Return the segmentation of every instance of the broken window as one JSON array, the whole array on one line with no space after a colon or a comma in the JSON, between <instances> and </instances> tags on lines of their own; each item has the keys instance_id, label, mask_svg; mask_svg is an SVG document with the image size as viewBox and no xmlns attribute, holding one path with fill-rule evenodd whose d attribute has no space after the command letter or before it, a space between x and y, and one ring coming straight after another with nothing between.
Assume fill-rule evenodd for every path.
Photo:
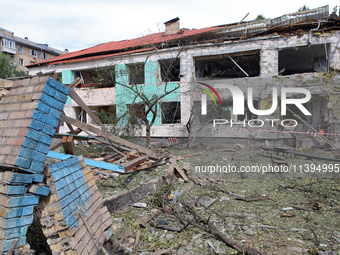
<instances>
[{"instance_id":1,"label":"broken window","mask_svg":"<svg viewBox=\"0 0 340 255\"><path fill-rule=\"evenodd\" d=\"M162 124L171 124L180 123L181 119L181 109L180 102L162 102L161 104L161 108Z\"/></svg>"},{"instance_id":2,"label":"broken window","mask_svg":"<svg viewBox=\"0 0 340 255\"><path fill-rule=\"evenodd\" d=\"M257 51L245 52L239 53L218 55L199 57L195 58L195 70L197 78L233 78L254 77L260 75L260 53L257 49Z\"/></svg>"},{"instance_id":3,"label":"broken window","mask_svg":"<svg viewBox=\"0 0 340 255\"><path fill-rule=\"evenodd\" d=\"M77 86L81 88L88 87L104 88L109 87L115 87L115 70L114 66L110 66L110 67L91 70L76 71L75 74L75 78L80 77L83 83Z\"/></svg>"},{"instance_id":4,"label":"broken window","mask_svg":"<svg viewBox=\"0 0 340 255\"><path fill-rule=\"evenodd\" d=\"M104 106L93 106L89 108L98 115L100 121L104 124L114 124L116 119L116 105L108 105ZM95 125L96 122L92 120L92 121Z\"/></svg>"},{"instance_id":5,"label":"broken window","mask_svg":"<svg viewBox=\"0 0 340 255\"><path fill-rule=\"evenodd\" d=\"M322 44L320 45L312 45L304 47L298 47L282 49L279 52L279 67L278 71L279 75L288 75L300 73L313 72L329 72L329 58L328 60L329 52L329 44Z\"/></svg>"},{"instance_id":6,"label":"broken window","mask_svg":"<svg viewBox=\"0 0 340 255\"><path fill-rule=\"evenodd\" d=\"M129 85L134 85L143 84L145 83L144 64L145 63L133 63L135 64L131 64L127 65L128 69L129 83Z\"/></svg>"},{"instance_id":7,"label":"broken window","mask_svg":"<svg viewBox=\"0 0 340 255\"><path fill-rule=\"evenodd\" d=\"M80 107L74 107L75 115L75 119L76 119L82 122L87 123L87 116L86 111L85 111Z\"/></svg>"},{"instance_id":8,"label":"broken window","mask_svg":"<svg viewBox=\"0 0 340 255\"><path fill-rule=\"evenodd\" d=\"M172 59L167 59L159 60L160 69L161 77L161 81L164 82L180 81L180 60L179 58L176 58Z\"/></svg>"},{"instance_id":9,"label":"broken window","mask_svg":"<svg viewBox=\"0 0 340 255\"><path fill-rule=\"evenodd\" d=\"M146 118L145 107L145 105L140 103L141 104L134 104L128 105L129 111L129 123L132 124L145 124L145 123L144 119Z\"/></svg>"}]
</instances>

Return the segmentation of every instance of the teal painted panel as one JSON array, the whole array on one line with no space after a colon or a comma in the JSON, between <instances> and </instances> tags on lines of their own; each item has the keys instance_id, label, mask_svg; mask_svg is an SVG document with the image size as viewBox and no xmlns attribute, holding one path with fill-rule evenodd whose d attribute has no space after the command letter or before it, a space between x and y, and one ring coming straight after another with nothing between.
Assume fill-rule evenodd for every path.
<instances>
[{"instance_id":1,"label":"teal painted panel","mask_svg":"<svg viewBox=\"0 0 340 255\"><path fill-rule=\"evenodd\" d=\"M74 78L73 71L69 70L64 70L66 71L62 71L62 83L65 84L71 84L74 80Z\"/></svg>"},{"instance_id":2,"label":"teal painted panel","mask_svg":"<svg viewBox=\"0 0 340 255\"><path fill-rule=\"evenodd\" d=\"M158 67L158 61L147 61L145 64L145 84L137 86L138 90L147 95L151 98L154 95L161 95L169 91L176 89L175 91L165 96L162 100L166 102L176 101L180 101L181 97L181 91L178 82L160 83L158 75L159 74ZM143 99L136 97L135 93L128 88L124 87L128 84L128 73L127 68L125 64L121 64L115 66L116 76L116 113L118 118L124 116L128 111L128 104L134 104L141 103ZM154 126L158 126L161 125L161 107L159 103L157 106L157 117ZM117 124L121 126L127 125L128 121L128 118L125 118ZM153 115L150 113L147 118L151 121Z\"/></svg>"},{"instance_id":3,"label":"teal painted panel","mask_svg":"<svg viewBox=\"0 0 340 255\"><path fill-rule=\"evenodd\" d=\"M87 165L113 171L121 173L125 173L125 168L121 166L108 163L104 162L97 161L85 158L84 160ZM47 155L47 157L63 160L76 157L76 156L59 153L53 151L49 151L49 152Z\"/></svg>"}]
</instances>

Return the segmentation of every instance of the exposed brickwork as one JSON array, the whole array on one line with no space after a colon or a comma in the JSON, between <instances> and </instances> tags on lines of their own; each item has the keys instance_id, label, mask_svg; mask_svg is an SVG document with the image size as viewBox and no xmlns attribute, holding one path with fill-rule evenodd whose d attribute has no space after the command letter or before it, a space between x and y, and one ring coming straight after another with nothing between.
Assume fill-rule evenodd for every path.
<instances>
[{"instance_id":1,"label":"exposed brickwork","mask_svg":"<svg viewBox=\"0 0 340 255\"><path fill-rule=\"evenodd\" d=\"M71 159L46 167L42 175L50 145L69 93L68 88L52 79L45 77L34 78L13 82L9 85L4 83L0 85L10 89L9 93L0 100L0 143L2 147L0 151L0 255L7 252L16 239L18 242L15 249L24 253L30 249L26 241L27 228L32 224L34 207L43 227L49 245L54 254L97 254L99 248L98 241L102 244L110 238L113 232L110 215L94 182L92 174L81 157ZM87 226L92 230L88 231Z\"/></svg>"},{"instance_id":2,"label":"exposed brickwork","mask_svg":"<svg viewBox=\"0 0 340 255\"><path fill-rule=\"evenodd\" d=\"M112 224L109 212L106 207L103 207L103 200L95 184L92 173L86 165L82 157L72 158L50 166L45 168L46 181L51 190L50 196L42 199L37 208L37 213L41 219L44 234L51 249L54 254L67 254L67 252L71 254L97 254L99 247L92 235L86 228L86 224L91 228L91 232L96 234L96 238L102 244L110 238L113 232L111 225ZM84 224L83 219L87 222ZM78 216L82 213L82 217Z\"/></svg>"},{"instance_id":3,"label":"exposed brickwork","mask_svg":"<svg viewBox=\"0 0 340 255\"><path fill-rule=\"evenodd\" d=\"M52 138L59 121L58 121L69 91L65 86L47 77L22 80L10 83L3 83L3 87L10 89L8 94L0 100L0 143L2 147L0 151L0 166L10 167L15 171L0 171L0 254L7 251L11 246L15 239L20 239L16 246L24 251L30 249L26 243L26 235L28 226L32 224L33 220L33 208L38 204L40 196L45 196L49 194L49 187L42 184L44 177L41 173L44 168L44 164ZM53 94L63 94L57 98L58 104L56 108L41 97ZM26 174L14 172L19 168L28 172Z\"/></svg>"},{"instance_id":4,"label":"exposed brickwork","mask_svg":"<svg viewBox=\"0 0 340 255\"><path fill-rule=\"evenodd\" d=\"M58 125L61 114L69 92L69 89L54 80L47 77L33 78L14 82L13 88L9 91L8 95L1 99L0 104L0 128L1 142L6 148L2 154L6 156L1 158L0 165L17 167L33 173L39 173L43 171L43 165L45 161L53 135ZM36 151L37 147L40 150Z\"/></svg>"}]
</instances>

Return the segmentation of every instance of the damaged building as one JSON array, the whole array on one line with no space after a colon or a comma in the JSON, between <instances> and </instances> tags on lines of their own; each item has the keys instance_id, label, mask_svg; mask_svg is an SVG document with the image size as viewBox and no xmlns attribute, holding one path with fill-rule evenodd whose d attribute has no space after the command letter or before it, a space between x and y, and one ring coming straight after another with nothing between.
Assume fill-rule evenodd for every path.
<instances>
[{"instance_id":1,"label":"damaged building","mask_svg":"<svg viewBox=\"0 0 340 255\"><path fill-rule=\"evenodd\" d=\"M334 135L333 140L339 146L340 114L339 77L340 63L339 40L339 18L335 13L329 14L329 6L283 15L277 18L223 25L199 29L190 29L180 28L178 17L165 23L165 31L129 40L105 43L79 51L73 52L28 66L30 74L55 72L62 80L62 84L69 84L79 77L82 82L74 89L92 111L106 113L105 124L126 125L118 120L124 114L139 108L136 115L149 114L149 119L156 115L151 131L151 137L156 138L172 137L181 138L188 138L189 126L200 131L196 137L218 137L246 139L250 137L268 139L276 137L290 137L290 133L283 131L309 132L311 128L301 123L300 118L318 132ZM218 87L224 84L236 85L246 96L249 87L253 88L252 100L253 108L261 110L269 109L273 103L273 88L284 88L305 88L311 93L311 99L303 105L312 115L305 115L293 104L283 117L278 110L269 116L259 116L252 114L246 106L243 114L235 115L231 93ZM230 123L216 129L212 128L213 124L210 118L201 114L203 89L212 92L200 83L208 84L221 97L220 108L208 95L207 111L214 114L213 119L232 119L236 125L237 129L230 127ZM258 122L267 118L280 120L285 119L298 119L299 124L293 128L282 127L265 123L261 128L269 132L257 132L241 124L253 118ZM91 117L79 107L75 101L67 100L64 111L67 115L86 123L93 123ZM147 111L145 103L139 96L131 95L128 86L139 88L135 91L160 97L155 113ZM100 70L110 74L95 80ZM64 133L69 130L65 124L61 129ZM271 130L282 131L272 134ZM282 102L279 95L278 106ZM144 128L141 135L146 136ZM300 99L302 95L293 95ZM217 100L216 94L211 95Z\"/></svg>"},{"instance_id":2,"label":"damaged building","mask_svg":"<svg viewBox=\"0 0 340 255\"><path fill-rule=\"evenodd\" d=\"M4 96L0 98L0 139L1 143L0 166L0 254L36 254L30 248L27 235L34 221L40 223L40 229L52 254L99 254L105 242L109 240L113 234L111 218L93 178L93 174L82 156L69 158L59 161L48 160L52 139L60 120L70 89L49 77L37 77L16 81L0 80L1 91L7 91ZM39 242L42 247L45 242Z\"/></svg>"}]
</instances>

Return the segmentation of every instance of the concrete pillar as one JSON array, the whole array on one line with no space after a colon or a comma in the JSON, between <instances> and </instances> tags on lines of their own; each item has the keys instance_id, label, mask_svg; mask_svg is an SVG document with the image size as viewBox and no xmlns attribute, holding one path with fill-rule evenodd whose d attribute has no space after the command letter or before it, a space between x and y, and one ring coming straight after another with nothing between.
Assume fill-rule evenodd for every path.
<instances>
[{"instance_id":1,"label":"concrete pillar","mask_svg":"<svg viewBox=\"0 0 340 255\"><path fill-rule=\"evenodd\" d=\"M276 49L270 48L272 49L263 49L261 52L260 69L261 67L260 75L261 77L276 76L278 75L278 49L274 48Z\"/></svg>"},{"instance_id":2,"label":"concrete pillar","mask_svg":"<svg viewBox=\"0 0 340 255\"><path fill-rule=\"evenodd\" d=\"M181 125L186 125L189 120L191 111L191 103L192 97L190 92L191 92L190 88L194 79L193 80L194 74L194 65L193 58L189 55L184 53L181 57L180 64L180 72L181 78L180 82L181 86Z\"/></svg>"}]
</instances>

